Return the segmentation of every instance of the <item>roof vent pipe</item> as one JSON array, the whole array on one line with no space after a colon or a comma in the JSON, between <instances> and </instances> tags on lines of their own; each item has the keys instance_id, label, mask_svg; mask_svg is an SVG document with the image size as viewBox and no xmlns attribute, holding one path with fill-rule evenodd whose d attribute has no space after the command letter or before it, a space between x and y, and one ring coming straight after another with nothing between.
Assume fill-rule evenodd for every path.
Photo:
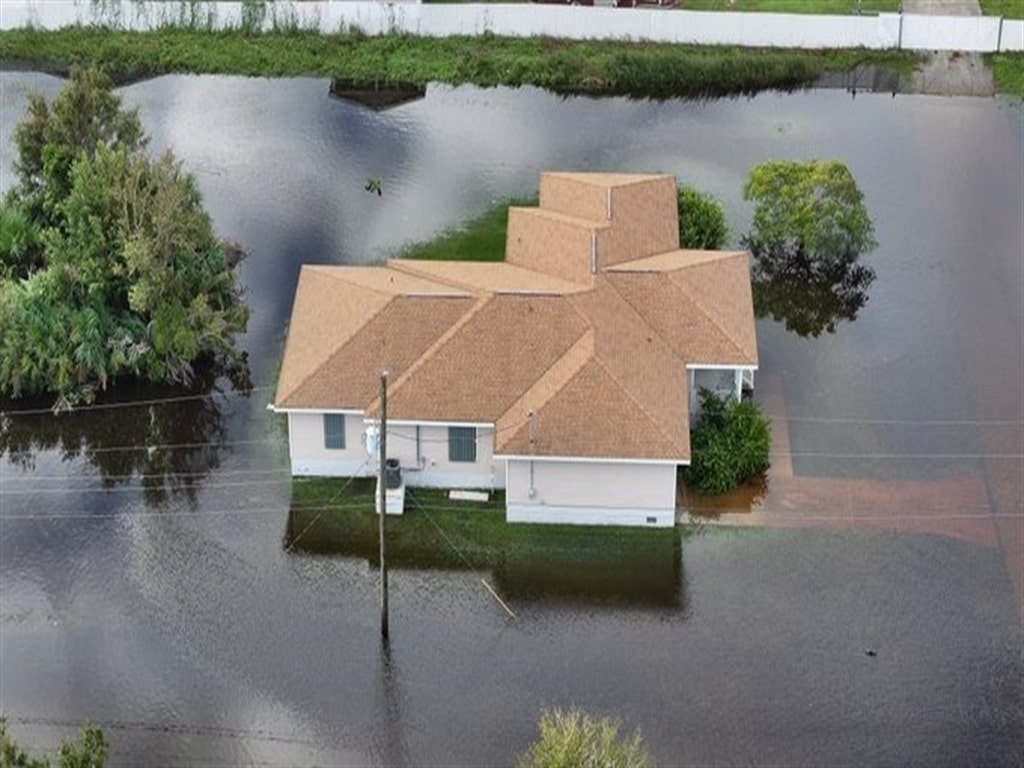
<instances>
[{"instance_id":1,"label":"roof vent pipe","mask_svg":"<svg viewBox=\"0 0 1024 768\"><path fill-rule=\"evenodd\" d=\"M609 186L606 191L606 217L609 222L612 218L612 190Z\"/></svg>"},{"instance_id":2,"label":"roof vent pipe","mask_svg":"<svg viewBox=\"0 0 1024 768\"><path fill-rule=\"evenodd\" d=\"M591 230L590 269L591 274L596 274L597 268L597 237L596 230Z\"/></svg>"}]
</instances>

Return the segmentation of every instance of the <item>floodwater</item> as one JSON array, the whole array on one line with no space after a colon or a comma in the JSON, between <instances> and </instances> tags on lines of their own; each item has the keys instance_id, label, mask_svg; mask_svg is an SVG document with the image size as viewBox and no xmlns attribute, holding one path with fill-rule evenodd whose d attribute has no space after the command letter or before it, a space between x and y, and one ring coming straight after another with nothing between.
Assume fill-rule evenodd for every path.
<instances>
[{"instance_id":1,"label":"floodwater","mask_svg":"<svg viewBox=\"0 0 1024 768\"><path fill-rule=\"evenodd\" d=\"M197 177L219 232L251 250L242 272L253 316L241 344L248 351L253 388L242 393L224 381L209 382L199 396L154 389L119 392L116 399L150 401L63 416L4 414L0 423L0 707L20 743L47 750L86 719L101 723L113 743L111 765L509 765L533 738L542 707L577 705L641 729L660 764L1024 765L1024 632L1021 627L1022 459L1024 447L1024 113L1006 101L817 91L702 103L566 99L531 89L428 88L424 98L378 112L330 97L328 81L167 76L121 89L127 104L138 107L155 152L171 146ZM564 538L550 568L524 555L492 568L455 556L441 563L401 562L391 573L391 644L383 651L378 637L377 572L371 554L325 544L315 522L295 519L281 423L267 412L300 262L366 263L465 219L500 198L532 192L541 168L666 171L722 199L736 240L751 219L740 193L747 171L765 158L842 158L864 191L881 246L863 260L875 273L865 305L831 332L802 337L772 318L760 321L757 396L773 418L776 455L751 520L788 526L673 533L646 559L624 549L620 579L636 574L633 590L603 583L585 544ZM31 89L54 95L61 81L37 74L1 73L2 188L12 184L10 137ZM482 578L504 596L514 619L490 596ZM308 547L292 546L298 525L309 531ZM368 178L381 179L381 196L364 191ZM738 518L734 502L715 513Z\"/></svg>"}]
</instances>

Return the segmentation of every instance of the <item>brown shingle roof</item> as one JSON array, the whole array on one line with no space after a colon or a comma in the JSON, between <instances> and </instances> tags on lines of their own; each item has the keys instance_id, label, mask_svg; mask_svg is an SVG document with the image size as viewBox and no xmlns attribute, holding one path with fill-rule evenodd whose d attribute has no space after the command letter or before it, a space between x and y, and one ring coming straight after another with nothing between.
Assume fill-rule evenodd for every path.
<instances>
[{"instance_id":1,"label":"brown shingle roof","mask_svg":"<svg viewBox=\"0 0 1024 768\"><path fill-rule=\"evenodd\" d=\"M610 267L606 273L621 294L645 318L687 363L757 365L757 352L747 254L743 252L678 250Z\"/></svg>"},{"instance_id":2,"label":"brown shingle roof","mask_svg":"<svg viewBox=\"0 0 1024 768\"><path fill-rule=\"evenodd\" d=\"M541 293L566 294L587 290L588 286L541 273L505 262L438 261L398 259L388 261L388 267L464 289L482 293Z\"/></svg>"},{"instance_id":3,"label":"brown shingle roof","mask_svg":"<svg viewBox=\"0 0 1024 768\"><path fill-rule=\"evenodd\" d=\"M323 367L346 342L362 330L368 321L384 308L396 296L407 293L447 296L469 294L435 282L373 267L347 267L302 265L275 400L278 407L323 407L313 395L321 390L309 389L306 397L297 397L297 393L310 377L322 377Z\"/></svg>"},{"instance_id":4,"label":"brown shingle roof","mask_svg":"<svg viewBox=\"0 0 1024 768\"><path fill-rule=\"evenodd\" d=\"M506 263L420 262L390 261L386 267L305 267L301 272L275 405L280 408L352 408L375 414L379 370L390 369L389 416L400 420L495 423L495 453L685 461L690 456L686 363L756 365L757 355L747 258L745 253L678 251L674 178L624 174L543 174L540 203L550 209L510 209Z\"/></svg>"},{"instance_id":5,"label":"brown shingle roof","mask_svg":"<svg viewBox=\"0 0 1024 768\"><path fill-rule=\"evenodd\" d=\"M560 358L566 353L587 330L587 325L564 296L497 294L485 300L471 316L438 344L389 389L388 408L394 419L493 423Z\"/></svg>"},{"instance_id":6,"label":"brown shingle roof","mask_svg":"<svg viewBox=\"0 0 1024 768\"><path fill-rule=\"evenodd\" d=\"M532 429L528 419L498 444L496 451L499 455L563 456L601 458L609 457L658 459L681 461L689 456L688 436L681 445L670 441L659 428L659 424L647 413L598 360L592 359L580 369L541 407L536 409Z\"/></svg>"},{"instance_id":7,"label":"brown shingle roof","mask_svg":"<svg viewBox=\"0 0 1024 768\"><path fill-rule=\"evenodd\" d=\"M283 407L315 402L319 407L361 410L378 395L380 373L386 369L393 380L399 377L422 356L427 349L468 311L475 301L469 297L445 297L420 295L395 297L382 309L373 316L317 370L316 375L310 376L282 402Z\"/></svg>"}]
</instances>

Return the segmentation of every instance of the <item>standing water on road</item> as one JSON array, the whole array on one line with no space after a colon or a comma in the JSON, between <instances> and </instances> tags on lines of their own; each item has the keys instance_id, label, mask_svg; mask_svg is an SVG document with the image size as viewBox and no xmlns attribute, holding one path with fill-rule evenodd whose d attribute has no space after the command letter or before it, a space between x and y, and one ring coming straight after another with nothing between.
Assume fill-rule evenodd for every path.
<instances>
[{"instance_id":1,"label":"standing water on road","mask_svg":"<svg viewBox=\"0 0 1024 768\"><path fill-rule=\"evenodd\" d=\"M713 102L564 99L532 89L428 88L424 98L377 111L330 97L328 81L174 76L123 87L125 103L137 107L155 153L171 147L196 176L219 233L251 251L241 270L252 317L240 346L250 354L251 392L217 380L196 394L150 389L116 393L122 403L62 416L14 413L37 404L4 403L0 423L0 708L19 743L50 750L84 719L100 723L112 744L111 765L331 765L510 764L532 739L542 707L575 705L640 727L660 764L1021 765L1024 761L1024 672L1021 612L1024 284L1024 116L1019 105L993 100L812 92ZM756 520L799 529L716 529L674 536L648 562L629 560L639 587L619 590L572 557L587 548L568 536L552 566L513 559L493 571L462 562L408 563L391 573L391 648L383 654L378 637L377 570L360 552L289 545L291 486L282 424L268 412L300 263L367 263L464 220L502 198L534 193L540 169L666 171L724 201L735 244L751 219L740 193L748 170L763 159L816 157L847 162L865 195L881 247L863 259L877 275L855 320L803 339L771 319L760 320L757 395L773 421L776 452ZM53 97L62 82L36 73L1 73L0 188L13 184L11 135L32 89ZM495 583L517 616L511 620L479 582ZM380 195L365 192L367 179L380 179Z\"/></svg>"}]
</instances>

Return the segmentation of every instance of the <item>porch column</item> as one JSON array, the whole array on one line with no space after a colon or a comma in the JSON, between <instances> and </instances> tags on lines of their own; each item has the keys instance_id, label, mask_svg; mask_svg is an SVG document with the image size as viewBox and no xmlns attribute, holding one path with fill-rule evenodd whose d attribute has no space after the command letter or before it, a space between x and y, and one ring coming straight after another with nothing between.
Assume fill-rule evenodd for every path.
<instances>
[{"instance_id":1,"label":"porch column","mask_svg":"<svg viewBox=\"0 0 1024 768\"><path fill-rule=\"evenodd\" d=\"M736 402L740 402L742 395L742 369L736 368L734 371L734 389Z\"/></svg>"}]
</instances>

